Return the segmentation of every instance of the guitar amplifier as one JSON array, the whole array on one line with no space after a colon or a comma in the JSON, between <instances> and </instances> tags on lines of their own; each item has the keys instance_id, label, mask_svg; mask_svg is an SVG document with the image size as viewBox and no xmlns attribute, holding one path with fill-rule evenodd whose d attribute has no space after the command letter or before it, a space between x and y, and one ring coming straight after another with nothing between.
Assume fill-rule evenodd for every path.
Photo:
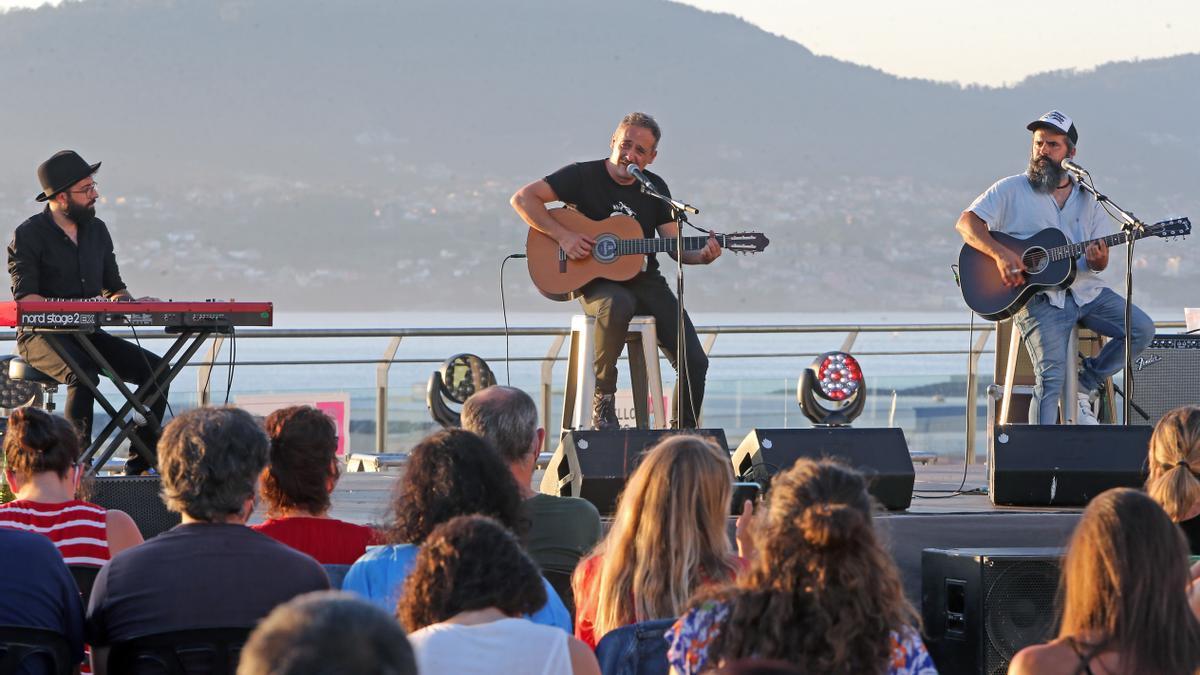
<instances>
[{"instance_id":1,"label":"guitar amplifier","mask_svg":"<svg viewBox=\"0 0 1200 675\"><path fill-rule=\"evenodd\" d=\"M1200 335L1157 335L1148 348L1133 360L1133 388L1132 401L1145 411L1150 419L1144 419L1135 411L1131 411L1131 423L1136 424L1154 425L1167 412L1178 407L1188 405L1200 405Z\"/></svg>"}]
</instances>

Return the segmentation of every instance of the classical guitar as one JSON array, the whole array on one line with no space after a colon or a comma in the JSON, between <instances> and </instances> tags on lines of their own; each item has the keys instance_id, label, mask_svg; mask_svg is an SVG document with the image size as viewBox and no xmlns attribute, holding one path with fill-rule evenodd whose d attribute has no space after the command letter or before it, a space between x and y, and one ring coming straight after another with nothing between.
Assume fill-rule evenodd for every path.
<instances>
[{"instance_id":1,"label":"classical guitar","mask_svg":"<svg viewBox=\"0 0 1200 675\"><path fill-rule=\"evenodd\" d=\"M1189 218L1178 218L1159 222L1132 233L1124 232L1079 243L1071 243L1059 229L1048 228L1024 239L998 232L990 232L991 237L998 243L1020 256L1027 270L1025 283L1017 287L1006 287L993 258L964 243L959 255L959 267L961 291L967 306L986 320L999 321L1011 316L1021 309L1036 293L1050 288L1068 288L1076 276L1076 259L1094 242L1103 240L1110 247L1148 236L1167 238L1190 235L1191 226Z\"/></svg>"},{"instance_id":2,"label":"classical guitar","mask_svg":"<svg viewBox=\"0 0 1200 675\"><path fill-rule=\"evenodd\" d=\"M646 254L675 251L676 238L644 238L641 226L633 217L625 215L612 216L597 222L570 208L550 209L550 215L559 223L570 230L593 237L595 243L590 256L580 260L569 259L556 240L533 228L529 230L526 248L529 273L535 285L543 295L554 300L568 300L577 296L580 289L592 280L599 278L621 281L630 279L641 271ZM722 248L741 253L757 253L765 249L770 241L761 233L746 232L714 235ZM699 250L707 244L708 236L690 236L683 239L684 251Z\"/></svg>"}]
</instances>

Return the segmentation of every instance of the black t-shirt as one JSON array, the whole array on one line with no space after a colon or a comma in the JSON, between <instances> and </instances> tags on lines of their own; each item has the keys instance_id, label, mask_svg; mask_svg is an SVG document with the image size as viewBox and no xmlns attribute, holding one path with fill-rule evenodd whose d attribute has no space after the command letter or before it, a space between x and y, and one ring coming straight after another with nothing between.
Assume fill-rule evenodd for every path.
<instances>
[{"instance_id":1,"label":"black t-shirt","mask_svg":"<svg viewBox=\"0 0 1200 675\"><path fill-rule=\"evenodd\" d=\"M306 592L329 589L329 580L323 568L314 559L242 524L188 523L176 527L119 554L101 568L93 587L87 618L87 637L92 645L106 645L156 633L205 628L254 626L276 606Z\"/></svg>"},{"instance_id":2,"label":"black t-shirt","mask_svg":"<svg viewBox=\"0 0 1200 675\"><path fill-rule=\"evenodd\" d=\"M1178 525L1183 531L1187 538L1189 543L1190 555L1200 555L1200 515L1190 519L1178 522Z\"/></svg>"},{"instance_id":3,"label":"black t-shirt","mask_svg":"<svg viewBox=\"0 0 1200 675\"><path fill-rule=\"evenodd\" d=\"M672 220L670 208L660 200L642 193L638 184L622 185L612 179L605 166L607 159L568 164L545 178L559 200L576 208L580 213L594 220L602 220L613 215L631 215L638 221L646 238L656 237L656 227ZM663 195L671 196L665 180L650 171L645 171L646 175ZM650 253L644 274L657 274L659 267L655 255Z\"/></svg>"}]
</instances>

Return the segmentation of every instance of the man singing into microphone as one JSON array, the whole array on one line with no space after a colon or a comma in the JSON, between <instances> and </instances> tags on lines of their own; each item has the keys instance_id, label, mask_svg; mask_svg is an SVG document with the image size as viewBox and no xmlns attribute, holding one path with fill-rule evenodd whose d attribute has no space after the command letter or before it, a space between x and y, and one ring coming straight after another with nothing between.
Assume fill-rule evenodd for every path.
<instances>
[{"instance_id":1,"label":"man singing into microphone","mask_svg":"<svg viewBox=\"0 0 1200 675\"><path fill-rule=\"evenodd\" d=\"M8 248L8 263L14 300L36 301L52 299L127 301L134 299L119 275L112 239L104 222L95 217L95 204L99 197L98 185L93 177L101 163L89 164L74 151L62 150L41 164L37 174L44 190L35 197L38 202L47 202L45 209L19 225ZM77 383L84 376L97 383L100 368L73 339L59 341L85 372L73 372L42 335L22 329L17 336L19 354L36 369L69 386L65 414L77 427L86 442L90 441L94 399L91 392ZM160 359L152 353L97 329L87 337L123 381L141 384L148 382ZM165 379L159 379L160 395L150 409L154 417L136 433L153 453L168 397ZM125 468L127 474L142 474L154 464L154 457L131 453Z\"/></svg>"},{"instance_id":2,"label":"man singing into microphone","mask_svg":"<svg viewBox=\"0 0 1200 675\"><path fill-rule=\"evenodd\" d=\"M1018 255L994 242L988 233L989 229L1025 238L1045 228L1059 228L1071 242L1087 241L1115 233L1115 224L1091 195L1082 190L1061 163L1075 155L1078 132L1070 117L1054 109L1026 126L1032 132L1032 148L1027 172L999 180L973 202L957 221L956 228L966 243L994 259L1004 284L1014 288L1024 284L1026 267ZM1124 316L1126 301L1107 286L1099 275L1108 265L1108 247L1101 241L1091 244L1078 261L1078 274L1069 288L1045 290L1037 294L1013 317L1014 325L1020 332L1034 364L1036 378L1029 419L1031 423L1055 424L1067 367L1075 367L1076 355L1067 353L1071 329L1077 322L1110 339L1094 358L1084 359L1078 371L1078 424L1098 424L1092 405L1101 382L1123 367L1126 334ZM1154 322L1141 310L1133 306L1131 318L1132 353L1136 355L1148 346L1154 335Z\"/></svg>"},{"instance_id":3,"label":"man singing into microphone","mask_svg":"<svg viewBox=\"0 0 1200 675\"><path fill-rule=\"evenodd\" d=\"M647 114L637 112L624 116L610 140L610 156L606 159L571 164L518 190L511 199L512 206L528 225L555 239L571 259L587 259L595 242L589 237L563 227L548 214L547 203L564 202L595 221L614 215L630 215L638 221L645 237L677 237L678 227L667 204L642 192L637 178L629 172L631 166L643 172L661 194L670 196L665 180L644 169L655 159L661 132L657 122ZM598 429L618 428L614 399L617 378L616 363L624 346L628 326L634 315L651 315L655 319L659 345L677 367L676 342L679 304L661 274L655 254L649 254L643 272L623 283L598 278L583 287L581 300L585 313L596 318L595 377L597 386L593 403L593 426ZM691 321L685 314L685 369L687 377L673 411L678 428L695 428L703 398L708 361ZM684 264L709 264L722 254L715 237L711 236L704 248L683 253Z\"/></svg>"}]
</instances>

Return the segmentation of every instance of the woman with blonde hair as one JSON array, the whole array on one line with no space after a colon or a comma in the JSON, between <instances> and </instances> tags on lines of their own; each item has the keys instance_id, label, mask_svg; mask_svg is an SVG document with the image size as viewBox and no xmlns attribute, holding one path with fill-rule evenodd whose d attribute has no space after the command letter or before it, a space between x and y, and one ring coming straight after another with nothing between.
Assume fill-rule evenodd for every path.
<instances>
[{"instance_id":1,"label":"woman with blonde hair","mask_svg":"<svg viewBox=\"0 0 1200 675\"><path fill-rule=\"evenodd\" d=\"M1081 673L1124 675L1171 675L1197 672L1200 667L1200 625L1188 603L1189 572L1186 545L1183 535L1157 504L1141 491L1121 487L1103 493L1090 502L1071 538L1063 563L1059 591L1063 612L1058 638L1046 644L1028 647L1017 653L1009 668L1010 675L1070 675Z\"/></svg>"},{"instance_id":2,"label":"woman with blonde hair","mask_svg":"<svg viewBox=\"0 0 1200 675\"><path fill-rule=\"evenodd\" d=\"M619 498L614 521L607 535L579 565L572 580L577 609L575 635L593 647L608 632L623 625L678 616L695 591L705 585L730 581L741 568L725 529L732 497L732 467L728 454L709 439L694 435L675 435L660 442L646 453Z\"/></svg>"},{"instance_id":3,"label":"woman with blonde hair","mask_svg":"<svg viewBox=\"0 0 1200 675\"><path fill-rule=\"evenodd\" d=\"M833 461L800 459L791 468L773 477L767 502L751 532L758 553L746 573L734 585L700 595L668 633L668 660L674 673L700 673L747 658L776 659L798 667L802 673L847 674L931 675L937 672L919 636L919 618L904 594L897 567L875 533L872 517L874 505L861 475L853 469Z\"/></svg>"},{"instance_id":4,"label":"woman with blonde hair","mask_svg":"<svg viewBox=\"0 0 1200 675\"><path fill-rule=\"evenodd\" d=\"M1172 521L1176 522L1186 535L1191 555L1200 555L1200 480L1196 477L1200 469L1200 406L1183 406L1165 414L1156 425L1149 446L1149 478L1146 484L1147 493L1163 508Z\"/></svg>"}]
</instances>

